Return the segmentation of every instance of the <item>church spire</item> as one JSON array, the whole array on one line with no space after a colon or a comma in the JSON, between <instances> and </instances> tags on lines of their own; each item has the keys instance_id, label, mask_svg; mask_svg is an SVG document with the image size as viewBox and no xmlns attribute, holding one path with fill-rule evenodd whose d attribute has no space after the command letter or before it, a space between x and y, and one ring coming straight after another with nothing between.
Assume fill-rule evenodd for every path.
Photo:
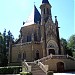
<instances>
[{"instance_id":1,"label":"church spire","mask_svg":"<svg viewBox=\"0 0 75 75\"><path fill-rule=\"evenodd\" d=\"M38 24L38 21L41 22L41 16L38 10L35 5L34 3L34 8L33 9L26 22L22 24L25 26L31 25L34 24Z\"/></svg>"},{"instance_id":2,"label":"church spire","mask_svg":"<svg viewBox=\"0 0 75 75\"><path fill-rule=\"evenodd\" d=\"M42 3L46 3L49 4L49 1L47 0L42 0Z\"/></svg>"},{"instance_id":3,"label":"church spire","mask_svg":"<svg viewBox=\"0 0 75 75\"><path fill-rule=\"evenodd\" d=\"M59 54L61 54L61 49L60 42L59 31L60 26L59 28L58 26L57 15L56 17L55 15L55 21L56 29L57 37L57 41L59 49Z\"/></svg>"}]
</instances>

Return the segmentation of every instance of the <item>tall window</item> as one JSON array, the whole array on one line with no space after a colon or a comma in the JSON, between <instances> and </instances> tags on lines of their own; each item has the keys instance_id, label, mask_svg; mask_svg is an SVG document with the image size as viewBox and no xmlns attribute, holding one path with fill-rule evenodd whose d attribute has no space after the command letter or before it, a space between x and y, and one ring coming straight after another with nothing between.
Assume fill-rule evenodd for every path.
<instances>
[{"instance_id":1,"label":"tall window","mask_svg":"<svg viewBox=\"0 0 75 75\"><path fill-rule=\"evenodd\" d=\"M47 7L47 14L49 14L49 9Z\"/></svg>"},{"instance_id":2,"label":"tall window","mask_svg":"<svg viewBox=\"0 0 75 75\"><path fill-rule=\"evenodd\" d=\"M37 33L35 31L34 36L34 41L37 41Z\"/></svg>"},{"instance_id":3,"label":"tall window","mask_svg":"<svg viewBox=\"0 0 75 75\"><path fill-rule=\"evenodd\" d=\"M26 59L26 52L24 52L23 55L23 60Z\"/></svg>"},{"instance_id":4,"label":"tall window","mask_svg":"<svg viewBox=\"0 0 75 75\"><path fill-rule=\"evenodd\" d=\"M18 60L22 59L21 58L21 53L19 53L18 56Z\"/></svg>"},{"instance_id":5,"label":"tall window","mask_svg":"<svg viewBox=\"0 0 75 75\"><path fill-rule=\"evenodd\" d=\"M27 38L27 42L31 42L31 35L28 35Z\"/></svg>"},{"instance_id":6,"label":"tall window","mask_svg":"<svg viewBox=\"0 0 75 75\"><path fill-rule=\"evenodd\" d=\"M44 15L45 13L45 7L44 9Z\"/></svg>"},{"instance_id":7,"label":"tall window","mask_svg":"<svg viewBox=\"0 0 75 75\"><path fill-rule=\"evenodd\" d=\"M37 49L36 53L36 57L35 60L38 60L39 58L39 51Z\"/></svg>"}]
</instances>

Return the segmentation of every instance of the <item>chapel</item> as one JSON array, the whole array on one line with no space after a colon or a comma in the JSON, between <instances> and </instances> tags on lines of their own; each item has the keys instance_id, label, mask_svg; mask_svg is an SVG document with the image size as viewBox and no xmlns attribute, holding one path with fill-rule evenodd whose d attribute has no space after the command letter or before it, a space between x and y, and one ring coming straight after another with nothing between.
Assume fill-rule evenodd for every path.
<instances>
[{"instance_id":1,"label":"chapel","mask_svg":"<svg viewBox=\"0 0 75 75\"><path fill-rule=\"evenodd\" d=\"M42 63L47 65L49 66L49 70L56 70L56 71L62 68L64 70L75 69L75 67L72 65L75 65L74 61L75 63L75 61L67 55L64 54L63 46L62 45L60 41L59 31L59 27L58 23L57 16L55 16L55 22L54 20L53 22L51 9L52 7L49 1L47 0L42 0L42 4L40 6L41 13L40 13L35 5L34 6L32 11L27 20L28 21L23 22L23 25L20 30L20 38L15 42L16 43L12 45L11 51L8 52L10 52L9 55L10 53L9 62L12 63L20 63L24 60L26 60L28 62L32 62L38 60L42 62ZM71 69L69 66L70 64L72 67ZM59 66L63 65L62 66L62 67Z\"/></svg>"}]
</instances>

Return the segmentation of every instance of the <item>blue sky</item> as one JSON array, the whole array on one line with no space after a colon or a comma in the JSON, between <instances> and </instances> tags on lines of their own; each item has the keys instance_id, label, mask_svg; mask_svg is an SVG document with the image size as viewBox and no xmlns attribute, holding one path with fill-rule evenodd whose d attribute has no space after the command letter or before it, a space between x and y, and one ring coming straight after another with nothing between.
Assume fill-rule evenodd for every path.
<instances>
[{"instance_id":1,"label":"blue sky","mask_svg":"<svg viewBox=\"0 0 75 75\"><path fill-rule=\"evenodd\" d=\"M5 28L7 31L10 30L16 39L17 38L18 38L19 33L20 29L22 26L23 21L26 21L32 10L34 5L34 1L35 3L35 4L39 11L40 11L40 8L39 8L41 4L42 0L0 0L0 31L2 34ZM56 16L57 14L60 30L60 37L62 37L66 39L67 39L73 34L75 34L75 25L74 16L75 18L74 12L75 12L74 8L75 8L74 4L75 0L49 0L49 1L52 6L52 17L54 21L54 16Z\"/></svg>"}]
</instances>

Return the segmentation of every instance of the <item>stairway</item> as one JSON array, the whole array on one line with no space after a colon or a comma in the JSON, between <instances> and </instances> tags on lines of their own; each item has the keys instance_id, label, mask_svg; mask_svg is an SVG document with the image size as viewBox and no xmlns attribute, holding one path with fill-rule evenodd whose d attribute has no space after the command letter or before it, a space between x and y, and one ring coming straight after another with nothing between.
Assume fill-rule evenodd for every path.
<instances>
[{"instance_id":1,"label":"stairway","mask_svg":"<svg viewBox=\"0 0 75 75\"><path fill-rule=\"evenodd\" d=\"M28 63L28 66L29 64L32 68L31 69L32 74L35 75L46 75L46 74L36 63L32 62L33 63Z\"/></svg>"}]
</instances>

